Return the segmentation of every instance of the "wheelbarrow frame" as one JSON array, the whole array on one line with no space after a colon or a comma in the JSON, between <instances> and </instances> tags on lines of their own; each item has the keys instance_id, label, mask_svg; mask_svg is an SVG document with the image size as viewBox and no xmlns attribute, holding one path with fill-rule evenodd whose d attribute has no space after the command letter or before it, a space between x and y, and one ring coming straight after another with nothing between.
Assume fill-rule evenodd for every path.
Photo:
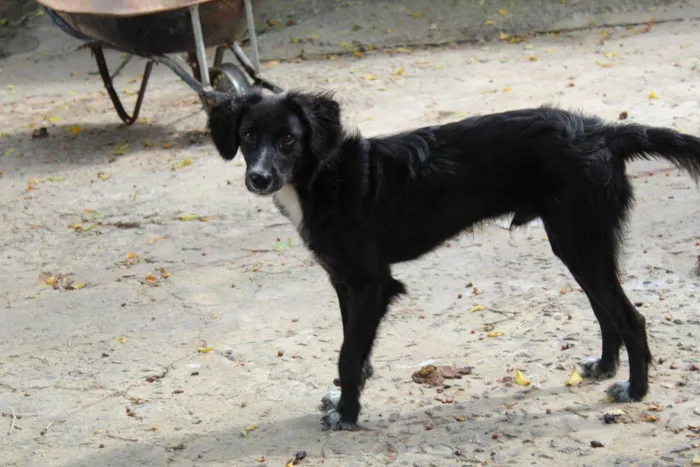
<instances>
[{"instance_id":1,"label":"wheelbarrow frame","mask_svg":"<svg viewBox=\"0 0 700 467\"><path fill-rule=\"evenodd\" d=\"M254 25L252 0L244 0L248 34L250 39L253 61L248 58L238 42L234 40L227 44L217 44L212 69L208 67L205 42L199 10L200 4L183 7L189 9L195 49L187 52L187 62L177 53L173 59L165 54L155 54L143 55L89 36L75 29L62 18L60 13L42 5L56 25L67 34L86 42L85 46L90 48L97 64L100 75L116 111L120 118L125 124L130 125L137 121L144 99L153 65L157 63L165 65L197 93L205 111L209 112L211 107L235 94L241 94L249 91L251 87L248 77L253 81L252 86L266 89L274 93L280 93L284 90L261 77L257 37ZM147 59L136 101L131 114L127 113L119 95L115 89L113 81L135 55ZM103 49L117 50L128 54L122 63L110 74ZM222 62L226 49L231 50L245 74L235 65ZM223 86L220 79L212 86L212 72L219 78L223 77ZM191 74L186 70L187 66L192 70Z\"/></svg>"}]
</instances>

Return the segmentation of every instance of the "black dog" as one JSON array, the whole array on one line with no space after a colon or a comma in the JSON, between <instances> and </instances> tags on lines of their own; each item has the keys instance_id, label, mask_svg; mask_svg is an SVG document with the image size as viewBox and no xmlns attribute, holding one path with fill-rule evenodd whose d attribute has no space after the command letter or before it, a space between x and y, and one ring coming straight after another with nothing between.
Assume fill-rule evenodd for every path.
<instances>
[{"instance_id":1,"label":"black dog","mask_svg":"<svg viewBox=\"0 0 700 467\"><path fill-rule=\"evenodd\" d=\"M216 148L224 159L232 160L240 147L247 164L245 182L248 190L259 195L273 195L278 208L294 223L301 237L329 275L338 297L345 334L339 358L340 394L323 399L328 408L322 420L326 427L337 430L357 428L361 391L372 372L369 359L377 329L392 299L406 292L403 284L391 276L391 264L414 260L471 225L508 214L514 215L511 228L522 226L537 218L542 219L554 254L562 260L587 295L602 331L602 357L582 362L585 377L608 378L617 374L620 346L627 348L630 370L629 381L615 383L607 389L608 395L618 402L640 401L648 392L649 351L644 318L626 296L618 280L618 254L629 209L633 203L632 187L626 175L626 162L636 159L665 158L690 174L697 183L700 176L700 139L668 129L631 124L610 124L598 119L547 107L474 117L443 125L426 127L390 136L365 139L358 134L347 133L341 125L339 105L328 94L289 93L270 97L255 92L228 100L211 109L208 125Z\"/></svg>"}]
</instances>

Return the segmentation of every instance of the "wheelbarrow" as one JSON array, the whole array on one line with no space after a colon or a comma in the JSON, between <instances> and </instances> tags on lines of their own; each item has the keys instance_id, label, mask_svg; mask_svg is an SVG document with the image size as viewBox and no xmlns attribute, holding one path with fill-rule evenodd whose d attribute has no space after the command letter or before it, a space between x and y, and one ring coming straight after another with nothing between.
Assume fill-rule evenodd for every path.
<instances>
[{"instance_id":1,"label":"wheelbarrow","mask_svg":"<svg viewBox=\"0 0 700 467\"><path fill-rule=\"evenodd\" d=\"M85 41L94 56L102 79L116 111L123 122L130 126L137 120L154 63L159 63L168 67L198 94L204 108L208 112L212 106L231 95L239 95L258 87L280 94L282 89L261 77L256 33L254 25L253 8L259 6L263 0L38 0L58 27L75 38ZM131 114L127 114L113 84L114 79L134 56L147 59L135 106ZM110 75L103 49L113 49L127 54L123 62ZM239 43L247 31L252 49L252 62L245 54ZM227 48L233 53L240 65L222 61ZM215 47L213 66L208 67L206 49Z\"/></svg>"}]
</instances>

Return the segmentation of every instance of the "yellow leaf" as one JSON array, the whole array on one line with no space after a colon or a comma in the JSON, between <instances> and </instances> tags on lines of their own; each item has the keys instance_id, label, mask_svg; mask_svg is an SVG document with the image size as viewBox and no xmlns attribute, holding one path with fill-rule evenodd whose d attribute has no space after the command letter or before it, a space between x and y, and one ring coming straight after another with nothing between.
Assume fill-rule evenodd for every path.
<instances>
[{"instance_id":1,"label":"yellow leaf","mask_svg":"<svg viewBox=\"0 0 700 467\"><path fill-rule=\"evenodd\" d=\"M83 289L86 285L87 284L83 282L83 283L74 284L72 287L74 290L78 290Z\"/></svg>"},{"instance_id":2,"label":"yellow leaf","mask_svg":"<svg viewBox=\"0 0 700 467\"><path fill-rule=\"evenodd\" d=\"M11 147L7 149L4 154L5 156L9 156L13 154L16 150L14 147Z\"/></svg>"},{"instance_id":3,"label":"yellow leaf","mask_svg":"<svg viewBox=\"0 0 700 467\"><path fill-rule=\"evenodd\" d=\"M346 48L351 48L354 46L350 43L346 42L341 42L340 45L341 47Z\"/></svg>"},{"instance_id":4,"label":"yellow leaf","mask_svg":"<svg viewBox=\"0 0 700 467\"><path fill-rule=\"evenodd\" d=\"M531 382L519 369L516 369L516 375L514 379L515 383L521 386L528 386L532 383Z\"/></svg>"},{"instance_id":5,"label":"yellow leaf","mask_svg":"<svg viewBox=\"0 0 700 467\"><path fill-rule=\"evenodd\" d=\"M201 353L208 353L214 350L214 348L210 346L206 347L204 347L198 348L198 352ZM252 430L247 430L250 431Z\"/></svg>"},{"instance_id":6,"label":"yellow leaf","mask_svg":"<svg viewBox=\"0 0 700 467\"><path fill-rule=\"evenodd\" d=\"M422 17L423 13L421 12L415 12L411 13L411 15L413 18L417 18Z\"/></svg>"},{"instance_id":7,"label":"yellow leaf","mask_svg":"<svg viewBox=\"0 0 700 467\"><path fill-rule=\"evenodd\" d=\"M312 40L316 40L320 38L320 35L316 34L313 34L311 37ZM278 61L277 63L279 63Z\"/></svg>"},{"instance_id":8,"label":"yellow leaf","mask_svg":"<svg viewBox=\"0 0 700 467\"><path fill-rule=\"evenodd\" d=\"M133 252L131 252L127 254L126 259L128 261L132 260L136 258L136 254Z\"/></svg>"},{"instance_id":9,"label":"yellow leaf","mask_svg":"<svg viewBox=\"0 0 700 467\"><path fill-rule=\"evenodd\" d=\"M474 312L481 311L485 309L487 309L483 306L478 304L474 306L470 309L470 312Z\"/></svg>"},{"instance_id":10,"label":"yellow leaf","mask_svg":"<svg viewBox=\"0 0 700 467\"><path fill-rule=\"evenodd\" d=\"M56 122L62 120L62 117L60 117L50 116L48 120L51 122Z\"/></svg>"},{"instance_id":11,"label":"yellow leaf","mask_svg":"<svg viewBox=\"0 0 700 467\"><path fill-rule=\"evenodd\" d=\"M356 51L353 51L353 55L357 57L363 57L364 55L364 53L358 50L354 50Z\"/></svg>"},{"instance_id":12,"label":"yellow leaf","mask_svg":"<svg viewBox=\"0 0 700 467\"><path fill-rule=\"evenodd\" d=\"M499 337L503 335L504 335L504 333L500 331L489 331L487 335L488 337L493 338Z\"/></svg>"},{"instance_id":13,"label":"yellow leaf","mask_svg":"<svg viewBox=\"0 0 700 467\"><path fill-rule=\"evenodd\" d=\"M157 424L155 424L150 428L147 430L150 431L154 432L159 431L159 425Z\"/></svg>"},{"instance_id":14,"label":"yellow leaf","mask_svg":"<svg viewBox=\"0 0 700 467\"><path fill-rule=\"evenodd\" d=\"M394 73L396 76L400 76L404 74L405 70L403 66L397 70L394 71Z\"/></svg>"},{"instance_id":15,"label":"yellow leaf","mask_svg":"<svg viewBox=\"0 0 700 467\"><path fill-rule=\"evenodd\" d=\"M265 462L265 456L260 456L256 458L256 461L261 463Z\"/></svg>"},{"instance_id":16,"label":"yellow leaf","mask_svg":"<svg viewBox=\"0 0 700 467\"><path fill-rule=\"evenodd\" d=\"M528 59L529 61L534 62L538 61L538 57L536 56L529 56Z\"/></svg>"},{"instance_id":17,"label":"yellow leaf","mask_svg":"<svg viewBox=\"0 0 700 467\"><path fill-rule=\"evenodd\" d=\"M654 91L651 91L649 94L649 99L657 99L659 98L658 94Z\"/></svg>"},{"instance_id":18,"label":"yellow leaf","mask_svg":"<svg viewBox=\"0 0 700 467\"><path fill-rule=\"evenodd\" d=\"M371 81L377 80L380 78L376 75L372 74L364 74L366 75L362 75L362 78L366 80Z\"/></svg>"},{"instance_id":19,"label":"yellow leaf","mask_svg":"<svg viewBox=\"0 0 700 467\"><path fill-rule=\"evenodd\" d=\"M166 279L172 276L172 272L166 272L162 274L162 276L165 280Z\"/></svg>"},{"instance_id":20,"label":"yellow leaf","mask_svg":"<svg viewBox=\"0 0 700 467\"><path fill-rule=\"evenodd\" d=\"M504 16L506 16L508 13L508 11L504 9L499 9L498 11L499 15Z\"/></svg>"},{"instance_id":21,"label":"yellow leaf","mask_svg":"<svg viewBox=\"0 0 700 467\"><path fill-rule=\"evenodd\" d=\"M455 420L459 422L464 422L466 421L466 417L461 415L456 415L458 416L454 416Z\"/></svg>"},{"instance_id":22,"label":"yellow leaf","mask_svg":"<svg viewBox=\"0 0 700 467\"><path fill-rule=\"evenodd\" d=\"M4 17L2 18L0 18L0 26L3 26L8 23L8 18Z\"/></svg>"},{"instance_id":23,"label":"yellow leaf","mask_svg":"<svg viewBox=\"0 0 700 467\"><path fill-rule=\"evenodd\" d=\"M118 340L119 342L119 343L123 344L127 342L127 337L125 336L121 336L121 338L120 336Z\"/></svg>"},{"instance_id":24,"label":"yellow leaf","mask_svg":"<svg viewBox=\"0 0 700 467\"><path fill-rule=\"evenodd\" d=\"M102 172L98 172L97 175L98 178L102 180L108 180L110 177L110 175L106 173Z\"/></svg>"},{"instance_id":25,"label":"yellow leaf","mask_svg":"<svg viewBox=\"0 0 700 467\"><path fill-rule=\"evenodd\" d=\"M574 367L569 377L565 382L566 387L567 386L575 386L581 383L583 380L582 376L578 373L577 369Z\"/></svg>"},{"instance_id":26,"label":"yellow leaf","mask_svg":"<svg viewBox=\"0 0 700 467\"><path fill-rule=\"evenodd\" d=\"M505 87L503 90L503 92L507 93L511 91L513 89L510 87Z\"/></svg>"},{"instance_id":27,"label":"yellow leaf","mask_svg":"<svg viewBox=\"0 0 700 467\"><path fill-rule=\"evenodd\" d=\"M117 147L113 150L113 154L116 155L124 155L128 149L128 143L124 143L123 145Z\"/></svg>"},{"instance_id":28,"label":"yellow leaf","mask_svg":"<svg viewBox=\"0 0 700 467\"><path fill-rule=\"evenodd\" d=\"M70 133L74 135L76 135L82 132L82 128L79 126L74 126L70 129Z\"/></svg>"},{"instance_id":29,"label":"yellow leaf","mask_svg":"<svg viewBox=\"0 0 700 467\"><path fill-rule=\"evenodd\" d=\"M173 168L175 169L179 169L183 167L188 166L193 164L193 161L190 159L187 159L173 163Z\"/></svg>"},{"instance_id":30,"label":"yellow leaf","mask_svg":"<svg viewBox=\"0 0 700 467\"><path fill-rule=\"evenodd\" d=\"M194 221L200 219L198 218L200 217L195 214L185 214L187 215L182 215L178 218L182 221Z\"/></svg>"},{"instance_id":31,"label":"yellow leaf","mask_svg":"<svg viewBox=\"0 0 700 467\"><path fill-rule=\"evenodd\" d=\"M53 287L57 283L57 279L55 275L53 275L43 281L45 285Z\"/></svg>"},{"instance_id":32,"label":"yellow leaf","mask_svg":"<svg viewBox=\"0 0 700 467\"><path fill-rule=\"evenodd\" d=\"M241 432L241 434L245 437L247 437L249 432L250 432L254 431L258 429L258 426L256 425L248 425L250 426L246 426Z\"/></svg>"},{"instance_id":33,"label":"yellow leaf","mask_svg":"<svg viewBox=\"0 0 700 467\"><path fill-rule=\"evenodd\" d=\"M496 24L495 21L491 20L486 20L484 24L488 26L492 26Z\"/></svg>"},{"instance_id":34,"label":"yellow leaf","mask_svg":"<svg viewBox=\"0 0 700 467\"><path fill-rule=\"evenodd\" d=\"M508 35L503 32L500 32L499 36L499 40L504 40L508 39Z\"/></svg>"}]
</instances>

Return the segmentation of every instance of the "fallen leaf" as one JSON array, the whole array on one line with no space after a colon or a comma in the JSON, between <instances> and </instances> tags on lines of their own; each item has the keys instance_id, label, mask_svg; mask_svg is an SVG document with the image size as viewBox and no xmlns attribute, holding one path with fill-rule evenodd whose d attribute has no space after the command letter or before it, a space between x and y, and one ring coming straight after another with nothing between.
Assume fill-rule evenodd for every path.
<instances>
[{"instance_id":1,"label":"fallen leaf","mask_svg":"<svg viewBox=\"0 0 700 467\"><path fill-rule=\"evenodd\" d=\"M159 431L159 426L158 424L154 424L152 427L147 430L147 431L151 431L154 432Z\"/></svg>"},{"instance_id":2,"label":"fallen leaf","mask_svg":"<svg viewBox=\"0 0 700 467\"><path fill-rule=\"evenodd\" d=\"M185 222L198 220L199 218L200 217L195 214L185 214L187 215L182 215L178 218L182 221L186 221Z\"/></svg>"},{"instance_id":3,"label":"fallen leaf","mask_svg":"<svg viewBox=\"0 0 700 467\"><path fill-rule=\"evenodd\" d=\"M256 461L260 463L266 462L265 461L265 456L260 456L256 458Z\"/></svg>"},{"instance_id":4,"label":"fallen leaf","mask_svg":"<svg viewBox=\"0 0 700 467\"><path fill-rule=\"evenodd\" d=\"M71 290L78 290L83 289L86 285L86 283L84 281L83 283L73 284L66 286L66 289Z\"/></svg>"},{"instance_id":5,"label":"fallen leaf","mask_svg":"<svg viewBox=\"0 0 700 467\"><path fill-rule=\"evenodd\" d=\"M455 420L459 422L464 422L466 421L466 417L461 415L458 415L454 416Z\"/></svg>"},{"instance_id":6,"label":"fallen leaf","mask_svg":"<svg viewBox=\"0 0 700 467\"><path fill-rule=\"evenodd\" d=\"M124 155L128 149L128 143L124 143L124 144L115 148L112 153L114 155Z\"/></svg>"},{"instance_id":7,"label":"fallen leaf","mask_svg":"<svg viewBox=\"0 0 700 467\"><path fill-rule=\"evenodd\" d=\"M423 13L419 11L417 12L415 12L411 13L411 17L415 18L419 18L423 16Z\"/></svg>"},{"instance_id":8,"label":"fallen leaf","mask_svg":"<svg viewBox=\"0 0 700 467\"><path fill-rule=\"evenodd\" d=\"M206 346L208 347L204 347L198 348L198 352L201 353L208 353L214 350L214 348L210 346Z\"/></svg>"},{"instance_id":9,"label":"fallen leaf","mask_svg":"<svg viewBox=\"0 0 700 467\"><path fill-rule=\"evenodd\" d=\"M574 367L569 377L565 382L566 387L567 386L575 386L581 383L583 380L582 376L578 373L577 369Z\"/></svg>"},{"instance_id":10,"label":"fallen leaf","mask_svg":"<svg viewBox=\"0 0 700 467\"><path fill-rule=\"evenodd\" d=\"M276 242L274 246L273 247L274 250L279 252L284 251L292 247L291 240L291 238L287 238L289 239L285 242Z\"/></svg>"},{"instance_id":11,"label":"fallen leaf","mask_svg":"<svg viewBox=\"0 0 700 467\"><path fill-rule=\"evenodd\" d=\"M528 386L532 383L531 382L519 369L516 369L516 375L514 379L515 383L521 386Z\"/></svg>"},{"instance_id":12,"label":"fallen leaf","mask_svg":"<svg viewBox=\"0 0 700 467\"><path fill-rule=\"evenodd\" d=\"M508 13L508 11L504 9L499 9L498 11L499 15L504 16L506 16Z\"/></svg>"},{"instance_id":13,"label":"fallen leaf","mask_svg":"<svg viewBox=\"0 0 700 467\"><path fill-rule=\"evenodd\" d=\"M659 417L654 415L647 415L644 417L644 421L650 423L655 423L659 421Z\"/></svg>"},{"instance_id":14,"label":"fallen leaf","mask_svg":"<svg viewBox=\"0 0 700 467\"><path fill-rule=\"evenodd\" d=\"M487 333L487 335L488 337L493 338L499 337L504 335L504 333L500 331L491 331Z\"/></svg>"},{"instance_id":15,"label":"fallen leaf","mask_svg":"<svg viewBox=\"0 0 700 467\"><path fill-rule=\"evenodd\" d=\"M13 154L16 150L14 147L9 147L4 153L5 156L9 156Z\"/></svg>"},{"instance_id":16,"label":"fallen leaf","mask_svg":"<svg viewBox=\"0 0 700 467\"><path fill-rule=\"evenodd\" d=\"M476 304L478 305L473 306L470 310L470 312L474 312L481 311L486 309L486 307Z\"/></svg>"},{"instance_id":17,"label":"fallen leaf","mask_svg":"<svg viewBox=\"0 0 700 467\"><path fill-rule=\"evenodd\" d=\"M250 426L246 426L241 432L242 435L247 438L249 433L258 429L258 426L256 425L248 425Z\"/></svg>"},{"instance_id":18,"label":"fallen leaf","mask_svg":"<svg viewBox=\"0 0 700 467\"><path fill-rule=\"evenodd\" d=\"M73 135L76 135L82 132L82 127L78 126L74 126L70 129L70 133Z\"/></svg>"},{"instance_id":19,"label":"fallen leaf","mask_svg":"<svg viewBox=\"0 0 700 467\"><path fill-rule=\"evenodd\" d=\"M495 21L491 20L486 20L484 24L488 26L492 26L496 24Z\"/></svg>"},{"instance_id":20,"label":"fallen leaf","mask_svg":"<svg viewBox=\"0 0 700 467\"><path fill-rule=\"evenodd\" d=\"M510 87L505 87L502 91L506 93L511 92L512 88Z\"/></svg>"},{"instance_id":21,"label":"fallen leaf","mask_svg":"<svg viewBox=\"0 0 700 467\"><path fill-rule=\"evenodd\" d=\"M53 287L57 284L57 278L55 275L51 275L51 276L43 281L44 284L48 286Z\"/></svg>"},{"instance_id":22,"label":"fallen leaf","mask_svg":"<svg viewBox=\"0 0 700 467\"><path fill-rule=\"evenodd\" d=\"M51 116L47 119L51 122L57 122L63 120L63 118L61 117Z\"/></svg>"},{"instance_id":23,"label":"fallen leaf","mask_svg":"<svg viewBox=\"0 0 700 467\"><path fill-rule=\"evenodd\" d=\"M144 281L150 283L154 284L157 283L157 278L151 274L149 274L145 277Z\"/></svg>"},{"instance_id":24,"label":"fallen leaf","mask_svg":"<svg viewBox=\"0 0 700 467\"><path fill-rule=\"evenodd\" d=\"M421 368L412 374L413 381L420 384L428 384L431 386L442 386L445 379L459 379L464 375L468 375L472 373L473 368L469 366L459 368L448 366L444 366L426 365Z\"/></svg>"},{"instance_id":25,"label":"fallen leaf","mask_svg":"<svg viewBox=\"0 0 700 467\"><path fill-rule=\"evenodd\" d=\"M538 61L538 57L533 55L534 56L529 56L528 59L529 61L534 62Z\"/></svg>"},{"instance_id":26,"label":"fallen leaf","mask_svg":"<svg viewBox=\"0 0 700 467\"><path fill-rule=\"evenodd\" d=\"M403 75L405 71L405 70L403 66L397 70L394 71L394 75L399 76Z\"/></svg>"},{"instance_id":27,"label":"fallen leaf","mask_svg":"<svg viewBox=\"0 0 700 467\"><path fill-rule=\"evenodd\" d=\"M49 181L56 182L60 182L65 180L63 176L51 176L46 179Z\"/></svg>"},{"instance_id":28,"label":"fallen leaf","mask_svg":"<svg viewBox=\"0 0 700 467\"><path fill-rule=\"evenodd\" d=\"M372 74L365 74L361 76L364 79L370 81L378 80L380 78L376 75Z\"/></svg>"},{"instance_id":29,"label":"fallen leaf","mask_svg":"<svg viewBox=\"0 0 700 467\"><path fill-rule=\"evenodd\" d=\"M660 99L659 98L658 94L654 91L651 91L649 94L648 98L652 100L656 99Z\"/></svg>"},{"instance_id":30,"label":"fallen leaf","mask_svg":"<svg viewBox=\"0 0 700 467\"><path fill-rule=\"evenodd\" d=\"M193 164L193 161L190 159L186 159L184 160L173 163L173 169L179 169Z\"/></svg>"},{"instance_id":31,"label":"fallen leaf","mask_svg":"<svg viewBox=\"0 0 700 467\"><path fill-rule=\"evenodd\" d=\"M127 337L125 336L121 336L120 338L119 336L118 342L122 344L126 343L127 341Z\"/></svg>"}]
</instances>

